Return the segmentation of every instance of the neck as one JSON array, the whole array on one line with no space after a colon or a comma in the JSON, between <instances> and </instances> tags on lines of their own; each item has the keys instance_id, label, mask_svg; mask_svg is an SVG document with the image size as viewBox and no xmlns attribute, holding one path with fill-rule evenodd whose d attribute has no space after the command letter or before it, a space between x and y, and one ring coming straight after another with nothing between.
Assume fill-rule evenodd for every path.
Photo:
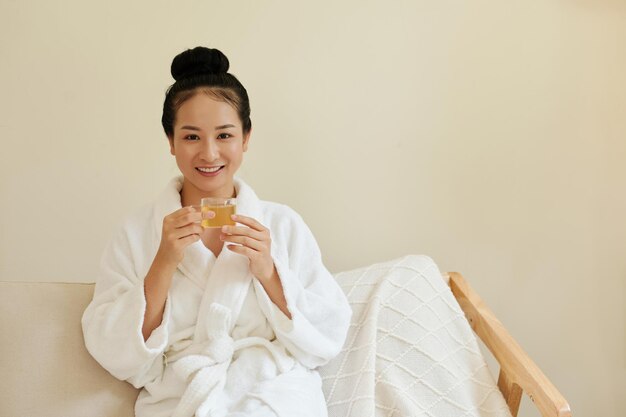
<instances>
[{"instance_id":1,"label":"neck","mask_svg":"<svg viewBox=\"0 0 626 417\"><path fill-rule=\"evenodd\" d=\"M236 197L236 190L232 182L216 190L206 191L199 189L186 179L184 179L182 188L180 192L181 200L181 206L184 207L192 205L199 205L202 198L209 197L220 197L227 198Z\"/></svg>"}]
</instances>

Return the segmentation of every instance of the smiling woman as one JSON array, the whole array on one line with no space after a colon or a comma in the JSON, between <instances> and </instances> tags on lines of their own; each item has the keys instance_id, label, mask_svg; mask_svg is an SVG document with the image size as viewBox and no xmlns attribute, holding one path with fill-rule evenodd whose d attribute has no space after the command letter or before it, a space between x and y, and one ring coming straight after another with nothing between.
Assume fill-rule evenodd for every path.
<instances>
[{"instance_id":1,"label":"smiling woman","mask_svg":"<svg viewBox=\"0 0 626 417\"><path fill-rule=\"evenodd\" d=\"M174 177L153 203L130 215L105 248L93 298L81 320L86 346L93 357L114 376L141 389L135 408L136 416L324 416L328 413L317 368L336 356L344 344L352 313L345 295L324 265L315 238L300 216L286 205L260 200L249 186L236 175L251 137L250 107L246 90L228 70L228 60L219 50L200 47L180 53L173 61L171 69L176 82L167 90L161 122L182 176ZM204 230L198 205L204 197L237 197L237 214L232 216L235 224Z\"/></svg>"}]
</instances>

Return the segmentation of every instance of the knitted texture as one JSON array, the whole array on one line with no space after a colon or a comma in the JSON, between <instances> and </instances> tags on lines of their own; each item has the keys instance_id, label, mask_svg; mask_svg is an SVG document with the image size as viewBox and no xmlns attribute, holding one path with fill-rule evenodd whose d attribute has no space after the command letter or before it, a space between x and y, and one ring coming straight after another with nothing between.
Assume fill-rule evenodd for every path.
<instances>
[{"instance_id":1,"label":"knitted texture","mask_svg":"<svg viewBox=\"0 0 626 417\"><path fill-rule=\"evenodd\" d=\"M337 274L335 277L345 292L353 310L351 326L343 349L337 357L320 369L330 417L388 417L421 416L428 417L501 416L510 417L510 413L481 353L475 336L461 309L432 259L425 256L410 255L399 259Z\"/></svg>"}]
</instances>

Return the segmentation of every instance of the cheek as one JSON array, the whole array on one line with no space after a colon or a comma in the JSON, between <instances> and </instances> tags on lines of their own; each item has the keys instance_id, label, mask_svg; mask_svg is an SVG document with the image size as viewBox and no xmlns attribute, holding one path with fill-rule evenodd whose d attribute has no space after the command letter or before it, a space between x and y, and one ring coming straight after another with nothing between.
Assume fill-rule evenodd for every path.
<instances>
[{"instance_id":1,"label":"cheek","mask_svg":"<svg viewBox=\"0 0 626 417\"><path fill-rule=\"evenodd\" d=\"M192 158L192 154L189 151L189 149L182 149L182 147L178 149L177 150L176 155L176 159L179 163L183 163L190 162Z\"/></svg>"},{"instance_id":2,"label":"cheek","mask_svg":"<svg viewBox=\"0 0 626 417\"><path fill-rule=\"evenodd\" d=\"M234 143L229 143L225 150L227 152L231 159L237 159L241 157L242 149L242 143L240 142L232 142Z\"/></svg>"}]
</instances>

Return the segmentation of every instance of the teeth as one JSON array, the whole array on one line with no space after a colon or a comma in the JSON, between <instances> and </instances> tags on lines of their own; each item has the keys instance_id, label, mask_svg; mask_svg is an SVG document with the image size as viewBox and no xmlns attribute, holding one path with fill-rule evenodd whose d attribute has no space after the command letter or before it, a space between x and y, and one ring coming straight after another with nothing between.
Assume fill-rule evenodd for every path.
<instances>
[{"instance_id":1,"label":"teeth","mask_svg":"<svg viewBox=\"0 0 626 417\"><path fill-rule=\"evenodd\" d=\"M198 167L197 169L202 172L209 173L215 172L221 168L221 166L217 167L211 168L204 168Z\"/></svg>"}]
</instances>

